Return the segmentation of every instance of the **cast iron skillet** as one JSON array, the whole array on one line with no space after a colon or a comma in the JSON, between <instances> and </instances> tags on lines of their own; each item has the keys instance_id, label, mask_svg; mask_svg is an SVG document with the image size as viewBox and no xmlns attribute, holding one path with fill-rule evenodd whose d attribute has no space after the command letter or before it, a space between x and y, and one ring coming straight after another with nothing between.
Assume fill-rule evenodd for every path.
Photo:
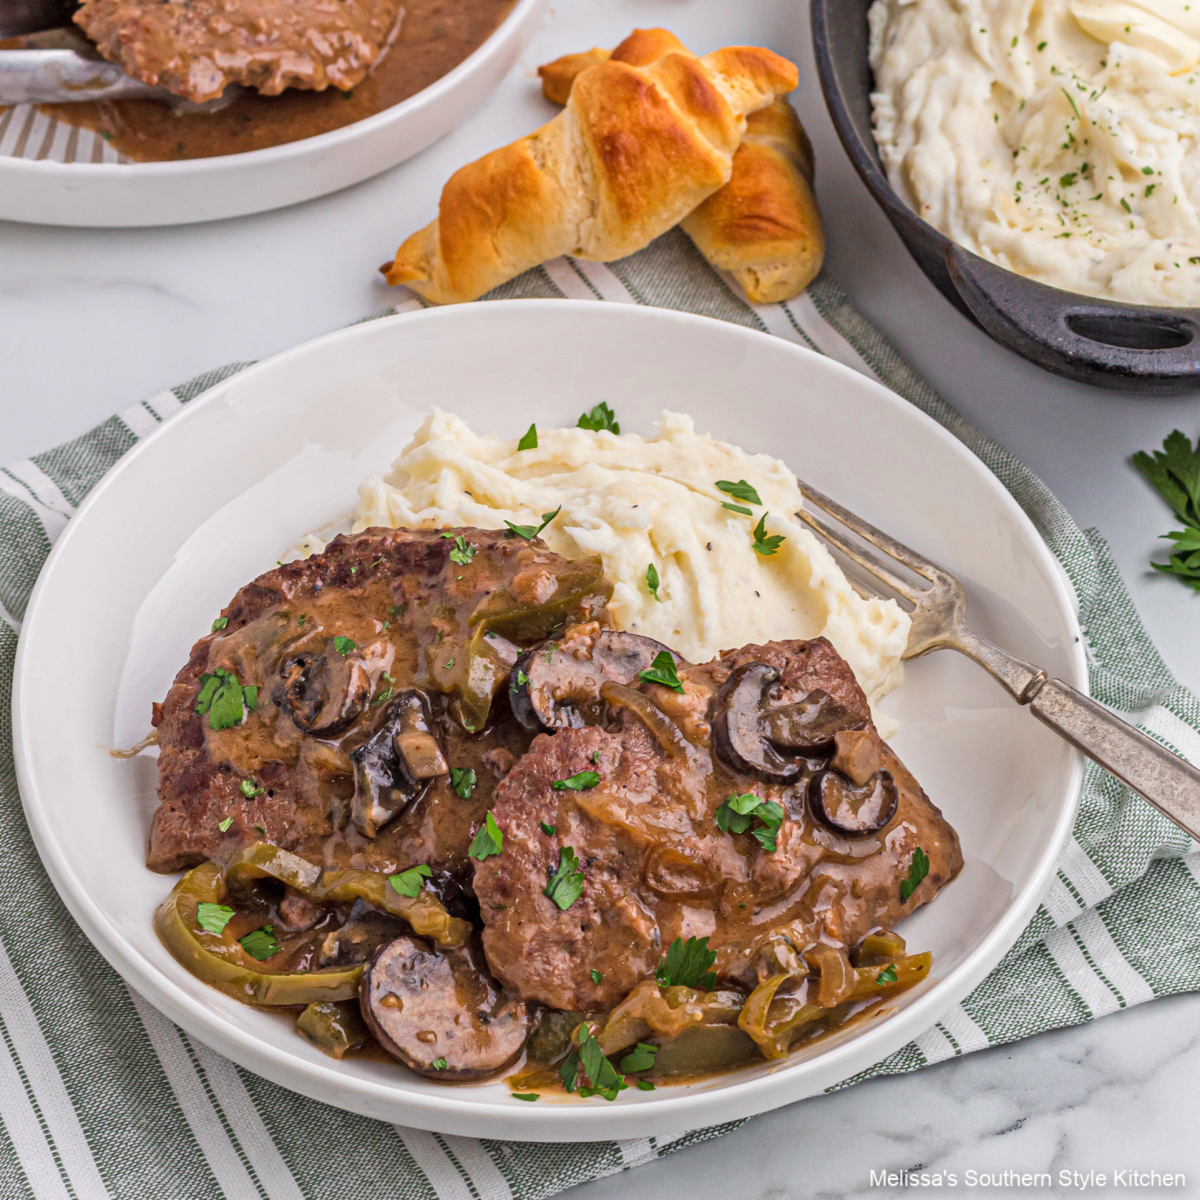
<instances>
[{"instance_id":1,"label":"cast iron skillet","mask_svg":"<svg viewBox=\"0 0 1200 1200\"><path fill-rule=\"evenodd\" d=\"M890 187L872 134L867 13L872 0L811 0L814 49L825 100L840 138L854 166L924 272L953 305L975 321L998 342L1049 371L1087 383L1122 390L1167 393L1200 388L1200 309L1137 307L1082 296L1030 280L967 251L917 216Z\"/></svg>"}]
</instances>

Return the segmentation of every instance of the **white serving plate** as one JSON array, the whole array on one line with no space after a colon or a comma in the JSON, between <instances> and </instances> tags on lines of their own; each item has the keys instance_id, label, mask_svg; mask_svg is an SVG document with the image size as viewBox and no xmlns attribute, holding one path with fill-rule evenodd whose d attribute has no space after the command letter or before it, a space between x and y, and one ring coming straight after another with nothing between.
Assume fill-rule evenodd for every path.
<instances>
[{"instance_id":1,"label":"white serving plate","mask_svg":"<svg viewBox=\"0 0 1200 1200\"><path fill-rule=\"evenodd\" d=\"M550 0L517 0L513 9L488 40L449 73L405 101L354 124L296 142L228 156L172 162L140 163L70 163L0 156L0 218L37 224L100 227L136 227L195 223L262 212L322 196L374 176L423 150L474 112L513 67L538 28Z\"/></svg>"},{"instance_id":2,"label":"white serving plate","mask_svg":"<svg viewBox=\"0 0 1200 1200\"><path fill-rule=\"evenodd\" d=\"M876 1062L931 1026L991 971L1033 913L1073 820L1082 778L1082 758L1016 705L979 668L950 653L910 664L905 685L885 704L903 725L893 744L961 835L967 866L945 895L903 924L911 948L935 952L934 980L897 1001L895 1012L790 1057L689 1086L625 1092L618 1100L514 1102L503 1083L454 1088L415 1077L398 1064L329 1060L295 1035L286 1020L241 1006L193 979L157 943L150 918L172 881L143 867L144 843L155 801L155 759L115 760L104 748L138 741L191 646L238 587L272 565L298 536L346 513L364 474L385 470L433 403L456 412L482 433L567 424L600 400L612 402L625 429L649 434L663 406L692 413L701 431L785 458L797 473L955 571L965 582L979 631L1082 688L1087 686L1082 644L1065 578L1030 522L995 477L948 432L890 391L826 357L732 324L667 311L612 304L531 300L426 311L356 326L279 355L219 385L130 452L88 498L53 549L29 606L16 664L14 731L20 785L28 821L48 872L82 930L132 987L188 1032L250 1070L314 1098L380 1119L458 1134L537 1140L585 1140L660 1135L754 1114L819 1092Z\"/></svg>"}]
</instances>

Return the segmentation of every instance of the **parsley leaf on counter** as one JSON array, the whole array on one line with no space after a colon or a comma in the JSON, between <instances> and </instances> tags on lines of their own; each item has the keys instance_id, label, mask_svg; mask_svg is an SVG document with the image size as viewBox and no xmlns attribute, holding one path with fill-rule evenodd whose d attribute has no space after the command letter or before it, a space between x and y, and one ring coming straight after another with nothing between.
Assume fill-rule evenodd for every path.
<instances>
[{"instance_id":1,"label":"parsley leaf on counter","mask_svg":"<svg viewBox=\"0 0 1200 1200\"><path fill-rule=\"evenodd\" d=\"M212 674L201 674L201 687L194 708L201 715L208 715L210 726L214 731L242 724L244 706L252 710L256 708L257 686L243 687L232 673L223 668L217 668Z\"/></svg>"},{"instance_id":2,"label":"parsley leaf on counter","mask_svg":"<svg viewBox=\"0 0 1200 1200\"><path fill-rule=\"evenodd\" d=\"M909 867L908 878L901 882L901 896L902 902L906 902L912 895L920 884L928 875L930 864L928 857L922 848L918 847L914 850Z\"/></svg>"},{"instance_id":3,"label":"parsley leaf on counter","mask_svg":"<svg viewBox=\"0 0 1200 1200\"><path fill-rule=\"evenodd\" d=\"M616 434L620 434L620 426L615 418L615 414L606 402L601 402L579 417L577 424L577 428L594 431L608 431Z\"/></svg>"},{"instance_id":4,"label":"parsley leaf on counter","mask_svg":"<svg viewBox=\"0 0 1200 1200\"><path fill-rule=\"evenodd\" d=\"M225 628L228 624L228 618L223 616L217 618L212 622L211 631L214 632Z\"/></svg>"},{"instance_id":5,"label":"parsley leaf on counter","mask_svg":"<svg viewBox=\"0 0 1200 1200\"><path fill-rule=\"evenodd\" d=\"M639 672L638 678L646 682L655 683L672 689L682 694L683 688L678 676L674 657L669 650L662 650L655 657L650 668Z\"/></svg>"},{"instance_id":6,"label":"parsley leaf on counter","mask_svg":"<svg viewBox=\"0 0 1200 1200\"><path fill-rule=\"evenodd\" d=\"M725 480L717 481L716 486L719 490L737 499L760 506L762 502L756 489L742 478L741 480L734 482Z\"/></svg>"},{"instance_id":7,"label":"parsley leaf on counter","mask_svg":"<svg viewBox=\"0 0 1200 1200\"><path fill-rule=\"evenodd\" d=\"M491 856L501 854L503 846L503 832L497 824L493 814L489 811L474 838L468 852L468 856L478 861L482 861Z\"/></svg>"},{"instance_id":8,"label":"parsley leaf on counter","mask_svg":"<svg viewBox=\"0 0 1200 1200\"><path fill-rule=\"evenodd\" d=\"M466 540L464 536L460 534L454 540L454 545L450 552L449 557L451 561L459 565L467 565L473 560L477 552L477 548Z\"/></svg>"},{"instance_id":9,"label":"parsley leaf on counter","mask_svg":"<svg viewBox=\"0 0 1200 1200\"><path fill-rule=\"evenodd\" d=\"M333 643L336 650L344 657L356 648L356 642L351 638L339 635L333 638Z\"/></svg>"},{"instance_id":10,"label":"parsley leaf on counter","mask_svg":"<svg viewBox=\"0 0 1200 1200\"><path fill-rule=\"evenodd\" d=\"M1176 429L1165 439L1162 450L1149 454L1140 451L1132 457L1133 464L1169 505L1185 528L1163 535L1174 544L1167 563L1152 562L1151 566L1164 573L1176 576L1189 587L1200 592L1200 439L1194 449L1185 434Z\"/></svg>"},{"instance_id":11,"label":"parsley leaf on counter","mask_svg":"<svg viewBox=\"0 0 1200 1200\"><path fill-rule=\"evenodd\" d=\"M876 981L877 985L881 986L898 981L898 975L896 969L895 964L890 964L876 976Z\"/></svg>"},{"instance_id":12,"label":"parsley leaf on counter","mask_svg":"<svg viewBox=\"0 0 1200 1200\"><path fill-rule=\"evenodd\" d=\"M247 798L253 798L263 793L264 789L260 786L257 786L253 779L243 779L240 785L240 789L243 795Z\"/></svg>"},{"instance_id":13,"label":"parsley leaf on counter","mask_svg":"<svg viewBox=\"0 0 1200 1200\"><path fill-rule=\"evenodd\" d=\"M389 883L398 894L411 898L416 898L424 887L424 879L431 877L432 872L429 866L425 864L421 864L388 877Z\"/></svg>"},{"instance_id":14,"label":"parsley leaf on counter","mask_svg":"<svg viewBox=\"0 0 1200 1200\"><path fill-rule=\"evenodd\" d=\"M265 961L279 951L280 947L274 936L273 925L268 924L247 934L238 940L247 954L259 961Z\"/></svg>"},{"instance_id":15,"label":"parsley leaf on counter","mask_svg":"<svg viewBox=\"0 0 1200 1200\"><path fill-rule=\"evenodd\" d=\"M620 1066L622 1071L629 1073L634 1073L647 1070L653 1067L658 1050L655 1046L638 1042L632 1050L621 1059Z\"/></svg>"},{"instance_id":16,"label":"parsley leaf on counter","mask_svg":"<svg viewBox=\"0 0 1200 1200\"><path fill-rule=\"evenodd\" d=\"M682 986L707 990L712 988L716 981L715 973L710 970L716 959L716 953L708 949L708 936L701 938L690 937L685 941L679 937L671 944L665 957L656 969L655 974L660 986Z\"/></svg>"},{"instance_id":17,"label":"parsley leaf on counter","mask_svg":"<svg viewBox=\"0 0 1200 1200\"><path fill-rule=\"evenodd\" d=\"M573 847L565 847L560 850L559 864L543 893L563 911L569 909L582 895L584 876L579 869L579 863Z\"/></svg>"},{"instance_id":18,"label":"parsley leaf on counter","mask_svg":"<svg viewBox=\"0 0 1200 1200\"><path fill-rule=\"evenodd\" d=\"M768 514L764 512L753 532L753 538L752 549L758 554L765 557L775 555L780 544L785 540L784 535L767 535L765 525L765 519Z\"/></svg>"},{"instance_id":19,"label":"parsley leaf on counter","mask_svg":"<svg viewBox=\"0 0 1200 1200\"><path fill-rule=\"evenodd\" d=\"M554 781L551 786L553 790L568 790L579 791L590 790L600 783L600 775L596 771L583 770L567 778Z\"/></svg>"},{"instance_id":20,"label":"parsley leaf on counter","mask_svg":"<svg viewBox=\"0 0 1200 1200\"><path fill-rule=\"evenodd\" d=\"M518 442L517 449L520 451L538 448L538 436L535 422L531 423L530 427Z\"/></svg>"},{"instance_id":21,"label":"parsley leaf on counter","mask_svg":"<svg viewBox=\"0 0 1200 1200\"><path fill-rule=\"evenodd\" d=\"M619 1093L627 1088L627 1084L604 1055L597 1040L592 1034L588 1025L584 1022L572 1039L575 1046L560 1066L559 1075L564 1087L568 1092L576 1090L581 1097L600 1096L609 1101L614 1101ZM586 1085L582 1079L589 1080Z\"/></svg>"},{"instance_id":22,"label":"parsley leaf on counter","mask_svg":"<svg viewBox=\"0 0 1200 1200\"><path fill-rule=\"evenodd\" d=\"M715 815L716 824L724 832L738 834L747 832L756 819L761 825L751 833L769 853L776 849L776 837L784 816L784 811L777 802L764 800L754 794L741 794L730 797L717 808Z\"/></svg>"},{"instance_id":23,"label":"parsley leaf on counter","mask_svg":"<svg viewBox=\"0 0 1200 1200\"><path fill-rule=\"evenodd\" d=\"M197 922L201 928L211 933L220 935L234 914L234 909L227 906L204 902L197 904Z\"/></svg>"},{"instance_id":24,"label":"parsley leaf on counter","mask_svg":"<svg viewBox=\"0 0 1200 1200\"><path fill-rule=\"evenodd\" d=\"M658 594L658 590L660 586L660 579L655 564L652 563L648 565L646 573L646 584L648 590L655 600L661 602L661 598Z\"/></svg>"},{"instance_id":25,"label":"parsley leaf on counter","mask_svg":"<svg viewBox=\"0 0 1200 1200\"><path fill-rule=\"evenodd\" d=\"M505 523L513 533L527 540L533 540L548 526L561 511L561 505L552 512L543 513L541 522L538 526L528 525L518 525L506 520Z\"/></svg>"},{"instance_id":26,"label":"parsley leaf on counter","mask_svg":"<svg viewBox=\"0 0 1200 1200\"><path fill-rule=\"evenodd\" d=\"M450 774L451 788L461 799L470 799L477 782L476 772L471 768L450 768Z\"/></svg>"}]
</instances>

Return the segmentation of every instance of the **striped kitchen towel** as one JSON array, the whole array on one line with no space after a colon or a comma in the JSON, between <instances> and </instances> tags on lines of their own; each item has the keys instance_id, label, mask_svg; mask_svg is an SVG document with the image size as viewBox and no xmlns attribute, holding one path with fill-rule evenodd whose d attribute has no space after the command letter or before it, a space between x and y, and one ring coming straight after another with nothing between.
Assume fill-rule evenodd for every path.
<instances>
[{"instance_id":1,"label":"striped kitchen towel","mask_svg":"<svg viewBox=\"0 0 1200 1200\"><path fill-rule=\"evenodd\" d=\"M187 1036L129 990L82 938L42 870L21 813L14 774L6 681L0 701L0 1198L214 1200L539 1200L578 1183L631 1167L727 1131L727 1125L675 1137L611 1143L543 1145L452 1137L392 1127L297 1096L237 1067ZM1074 834L1036 917L998 968L945 1021L862 1076L899 1072L1098 1016L1166 994L1200 987L1200 850L1187 836L1104 773L1091 768ZM563 258L530 272L488 297L582 298L668 307L739 323L818 350L886 384L950 429L994 471L1034 520L1073 584L1086 637L1094 696L1124 712L1139 714L1145 730L1200 763L1200 704L1170 674L1143 629L1103 539L1079 528L1043 484L1003 449L967 424L915 374L826 277L789 304L751 307L732 283L713 272L683 235L673 232L626 260L608 266ZM0 472L0 672L8 681L29 592L54 540L91 488L136 442L213 384L247 365L234 363L130 408L74 441ZM410 297L396 311L421 307Z\"/></svg>"}]
</instances>

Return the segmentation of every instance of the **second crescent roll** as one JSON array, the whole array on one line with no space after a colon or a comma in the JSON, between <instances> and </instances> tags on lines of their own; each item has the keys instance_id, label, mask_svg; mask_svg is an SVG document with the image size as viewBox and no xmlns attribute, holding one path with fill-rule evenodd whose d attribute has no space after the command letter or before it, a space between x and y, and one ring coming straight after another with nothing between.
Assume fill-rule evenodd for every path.
<instances>
[{"instance_id":1,"label":"second crescent roll","mask_svg":"<svg viewBox=\"0 0 1200 1200\"><path fill-rule=\"evenodd\" d=\"M778 302L799 295L819 273L825 254L824 228L813 188L813 153L805 131L787 101L781 98L748 116L745 136L734 157L730 180L683 219L680 225L712 265L730 272L754 304ZM675 36L665 29L636 30L611 52L596 48L582 54L567 55L538 68L544 95L552 102L566 104L575 77L589 66L611 59L637 65L655 60L670 50L686 50Z\"/></svg>"},{"instance_id":2,"label":"second crescent roll","mask_svg":"<svg viewBox=\"0 0 1200 1200\"><path fill-rule=\"evenodd\" d=\"M539 130L458 170L444 186L437 220L404 242L392 263L382 269L389 283L404 284L435 304L470 301L543 261L565 254L607 262L631 254L674 225L729 180L734 154L746 129L746 117L797 86L796 67L767 49L729 46L701 58L675 49L640 67L616 61L597 62L575 77L565 110Z\"/></svg>"}]
</instances>

